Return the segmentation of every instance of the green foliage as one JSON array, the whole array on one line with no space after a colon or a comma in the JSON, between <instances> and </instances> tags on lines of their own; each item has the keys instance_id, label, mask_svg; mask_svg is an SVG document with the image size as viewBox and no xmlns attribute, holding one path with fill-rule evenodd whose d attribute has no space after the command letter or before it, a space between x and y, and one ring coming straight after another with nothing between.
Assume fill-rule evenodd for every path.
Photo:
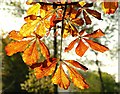
<instances>
[{"instance_id":1,"label":"green foliage","mask_svg":"<svg viewBox=\"0 0 120 94\"><path fill-rule=\"evenodd\" d=\"M89 72L85 73L80 71L79 72L83 74L81 75L85 75L83 76L87 79L86 80L90 86L91 87L85 90L82 90L78 88L74 87L74 86L72 83L70 87L70 92L76 92L76 94L77 94L78 91L78 94L81 92L82 94L86 94L86 92L89 94L98 92L97 93L97 94L101 94L101 84L98 73L96 71L92 72ZM117 87L113 76L107 73L103 72L102 71L102 76L104 84L106 94L108 92L116 93L118 88L118 85Z\"/></svg>"},{"instance_id":2,"label":"green foliage","mask_svg":"<svg viewBox=\"0 0 120 94\"><path fill-rule=\"evenodd\" d=\"M50 76L42 78L38 80L37 78L36 80L35 74L34 76L33 71L30 70L29 74L26 76L27 78L26 82L25 80L24 83L21 84L21 88L24 90L28 91L29 92L35 93L46 94L53 94L54 90L54 87L51 81L51 77Z\"/></svg>"},{"instance_id":3,"label":"green foliage","mask_svg":"<svg viewBox=\"0 0 120 94\"><path fill-rule=\"evenodd\" d=\"M2 39L2 49L3 47L2 52L2 91L5 92L22 92L20 85L20 83L24 81L26 79L25 76L27 73L28 75L28 69L26 65L24 63L22 59L20 54L19 53L14 55L11 57L9 57L5 54L4 47L10 40L9 41L6 37L6 39Z\"/></svg>"}]
</instances>

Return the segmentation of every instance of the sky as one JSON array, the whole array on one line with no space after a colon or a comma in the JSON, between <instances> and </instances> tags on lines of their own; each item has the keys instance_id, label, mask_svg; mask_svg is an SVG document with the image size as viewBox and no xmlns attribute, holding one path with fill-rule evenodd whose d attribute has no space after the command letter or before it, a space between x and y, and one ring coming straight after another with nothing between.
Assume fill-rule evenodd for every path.
<instances>
[{"instance_id":1,"label":"sky","mask_svg":"<svg viewBox=\"0 0 120 94\"><path fill-rule=\"evenodd\" d=\"M8 10L3 10L3 8L6 8L6 5L2 4L0 6L0 34L1 36L3 34L3 30L5 34L9 34L7 33L11 31L11 30L15 30L19 31L21 27L24 23L24 20L25 14L21 17L17 17L11 14L11 12L10 14ZM100 68L102 69L101 70L104 72L106 72L110 74L115 75L115 80L118 81L118 61L117 59L111 60L109 54L109 52L104 52L106 53L99 53L98 58L101 61L104 66ZM118 41L118 31L117 30L114 34L114 37L115 38L111 39L111 43L108 45L110 49L113 49L114 45L116 45ZM63 53L63 57L66 57L68 59L80 59L80 57L78 56L73 52L69 53ZM104 30L107 23L103 21L93 20L97 23L101 23L99 24L94 28L95 30L99 28L103 30ZM87 56L94 60L95 58L94 52L93 54L89 49L85 54ZM84 64L91 70L97 70L97 67L94 63L93 65L87 64L87 62ZM70 40L66 42L68 43L66 44L69 44L71 40ZM86 59L83 56L82 60ZM22 2L25 0L21 0ZM69 40L67 39L63 41ZM107 56L104 54L108 54ZM13 8L12 6L11 9ZM113 39L115 40L114 42ZM27 6L26 8L28 8Z\"/></svg>"}]
</instances>

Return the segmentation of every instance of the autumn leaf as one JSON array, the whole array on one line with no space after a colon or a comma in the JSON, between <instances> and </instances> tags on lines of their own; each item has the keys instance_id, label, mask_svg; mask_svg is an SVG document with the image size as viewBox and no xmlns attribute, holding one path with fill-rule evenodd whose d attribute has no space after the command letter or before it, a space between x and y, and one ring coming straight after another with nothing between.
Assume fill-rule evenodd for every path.
<instances>
[{"instance_id":1,"label":"autumn leaf","mask_svg":"<svg viewBox=\"0 0 120 94\"><path fill-rule=\"evenodd\" d=\"M31 41L29 40L25 41L22 41L12 42L8 44L5 48L6 53L8 56L12 56L14 54L18 52L21 52L25 50L28 45L28 43Z\"/></svg>"},{"instance_id":2,"label":"autumn leaf","mask_svg":"<svg viewBox=\"0 0 120 94\"><path fill-rule=\"evenodd\" d=\"M31 65L35 63L36 63L39 58L39 54L37 49L36 46L36 41L31 45L30 44L29 48L27 48L24 52L22 56L23 60L27 65Z\"/></svg>"},{"instance_id":3,"label":"autumn leaf","mask_svg":"<svg viewBox=\"0 0 120 94\"><path fill-rule=\"evenodd\" d=\"M70 82L62 67L61 63L58 69L57 67L57 69L55 73L52 78L52 82L55 84L58 84L61 88L68 89L68 88L70 84Z\"/></svg>"},{"instance_id":4,"label":"autumn leaf","mask_svg":"<svg viewBox=\"0 0 120 94\"><path fill-rule=\"evenodd\" d=\"M25 17L24 18L24 19L27 23L32 22L32 21L37 19L38 17L35 15L30 15Z\"/></svg>"},{"instance_id":5,"label":"autumn leaf","mask_svg":"<svg viewBox=\"0 0 120 94\"><path fill-rule=\"evenodd\" d=\"M83 10L83 14L86 24L87 25L92 23L92 22L90 18L86 12L84 11Z\"/></svg>"},{"instance_id":6,"label":"autumn leaf","mask_svg":"<svg viewBox=\"0 0 120 94\"><path fill-rule=\"evenodd\" d=\"M74 18L76 19L72 19L72 23L77 26L81 26L85 23L84 22L82 18Z\"/></svg>"},{"instance_id":7,"label":"autumn leaf","mask_svg":"<svg viewBox=\"0 0 120 94\"><path fill-rule=\"evenodd\" d=\"M29 23L25 23L21 28L20 30L20 34L24 36L24 37L32 35L30 34L33 33L35 28L36 28L37 25L40 20L41 19L37 19Z\"/></svg>"},{"instance_id":8,"label":"autumn leaf","mask_svg":"<svg viewBox=\"0 0 120 94\"><path fill-rule=\"evenodd\" d=\"M103 8L104 13L109 14L114 14L118 7L118 0L110 1L109 2L105 0L102 2L102 10Z\"/></svg>"},{"instance_id":9,"label":"autumn leaf","mask_svg":"<svg viewBox=\"0 0 120 94\"><path fill-rule=\"evenodd\" d=\"M69 44L68 47L66 47L64 51L67 52L71 50L74 46L75 44L79 39L78 38L76 39Z\"/></svg>"},{"instance_id":10,"label":"autumn leaf","mask_svg":"<svg viewBox=\"0 0 120 94\"><path fill-rule=\"evenodd\" d=\"M101 31L103 30L99 29L90 34L85 35L84 37L94 38L98 38L104 36L105 34Z\"/></svg>"},{"instance_id":11,"label":"autumn leaf","mask_svg":"<svg viewBox=\"0 0 120 94\"><path fill-rule=\"evenodd\" d=\"M12 30L9 34L9 38L10 38L14 40L22 40L23 38L23 37L19 32L19 31Z\"/></svg>"},{"instance_id":12,"label":"autumn leaf","mask_svg":"<svg viewBox=\"0 0 120 94\"><path fill-rule=\"evenodd\" d=\"M27 11L27 15L37 15L39 10L40 10L40 6L41 7L39 3L35 3L37 4L32 5L32 7L30 7Z\"/></svg>"},{"instance_id":13,"label":"autumn leaf","mask_svg":"<svg viewBox=\"0 0 120 94\"><path fill-rule=\"evenodd\" d=\"M47 76L51 75L54 71L56 66L56 62L54 62L50 64L50 65L46 67L38 66L40 67L35 67L34 70L36 78L39 79L45 76Z\"/></svg>"},{"instance_id":14,"label":"autumn leaf","mask_svg":"<svg viewBox=\"0 0 120 94\"><path fill-rule=\"evenodd\" d=\"M45 44L41 41L39 39L39 43L41 51L41 52L46 59L50 58L50 54L49 50Z\"/></svg>"},{"instance_id":15,"label":"autumn leaf","mask_svg":"<svg viewBox=\"0 0 120 94\"><path fill-rule=\"evenodd\" d=\"M91 15L100 20L101 20L101 13L97 12L96 10L86 9L87 12Z\"/></svg>"},{"instance_id":16,"label":"autumn leaf","mask_svg":"<svg viewBox=\"0 0 120 94\"><path fill-rule=\"evenodd\" d=\"M81 89L89 88L89 86L86 82L84 78L81 76L83 75L81 75L73 68L67 65L68 70L70 75L70 79L71 77L73 84L74 82L74 85Z\"/></svg>"},{"instance_id":17,"label":"autumn leaf","mask_svg":"<svg viewBox=\"0 0 120 94\"><path fill-rule=\"evenodd\" d=\"M91 48L97 51L99 51L103 53L104 52L110 49L108 48L107 47L96 42L91 41L93 40L84 39L90 46Z\"/></svg>"},{"instance_id":18,"label":"autumn leaf","mask_svg":"<svg viewBox=\"0 0 120 94\"><path fill-rule=\"evenodd\" d=\"M88 49L88 45L87 47L82 40L83 39L80 39L78 45L75 50L76 54L82 57L87 50Z\"/></svg>"},{"instance_id":19,"label":"autumn leaf","mask_svg":"<svg viewBox=\"0 0 120 94\"><path fill-rule=\"evenodd\" d=\"M63 60L68 63L69 63L78 68L80 68L84 70L84 71L88 70L88 68L78 62L74 60Z\"/></svg>"}]
</instances>

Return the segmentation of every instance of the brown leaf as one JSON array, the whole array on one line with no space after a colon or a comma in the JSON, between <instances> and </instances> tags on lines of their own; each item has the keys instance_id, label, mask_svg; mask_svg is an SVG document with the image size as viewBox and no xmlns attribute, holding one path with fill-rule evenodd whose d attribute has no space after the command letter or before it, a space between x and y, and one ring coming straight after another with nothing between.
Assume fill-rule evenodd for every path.
<instances>
[{"instance_id":1,"label":"brown leaf","mask_svg":"<svg viewBox=\"0 0 120 94\"><path fill-rule=\"evenodd\" d=\"M74 85L81 89L89 88L89 86L86 82L84 78L81 76L83 75L81 75L73 68L69 66L67 66L70 76L70 79L71 77L73 84L74 82Z\"/></svg>"},{"instance_id":2,"label":"brown leaf","mask_svg":"<svg viewBox=\"0 0 120 94\"><path fill-rule=\"evenodd\" d=\"M80 31L79 34L81 36L85 33L86 29L84 29Z\"/></svg>"},{"instance_id":3,"label":"brown leaf","mask_svg":"<svg viewBox=\"0 0 120 94\"><path fill-rule=\"evenodd\" d=\"M76 27L74 25L70 24L71 29L70 27L69 30L70 33L73 37L78 36L78 31Z\"/></svg>"},{"instance_id":4,"label":"brown leaf","mask_svg":"<svg viewBox=\"0 0 120 94\"><path fill-rule=\"evenodd\" d=\"M78 38L74 40L67 46L69 47L66 47L64 51L67 52L69 51L73 48L75 44L79 39Z\"/></svg>"},{"instance_id":5,"label":"brown leaf","mask_svg":"<svg viewBox=\"0 0 120 94\"><path fill-rule=\"evenodd\" d=\"M31 65L36 63L39 58L39 54L36 46L36 42L33 43L33 44L28 47L30 48L27 48L24 52L22 56L23 60L27 65Z\"/></svg>"},{"instance_id":6,"label":"brown leaf","mask_svg":"<svg viewBox=\"0 0 120 94\"><path fill-rule=\"evenodd\" d=\"M23 38L23 37L18 31L13 30L9 33L9 37L12 39L17 40L22 40Z\"/></svg>"},{"instance_id":7,"label":"brown leaf","mask_svg":"<svg viewBox=\"0 0 120 94\"><path fill-rule=\"evenodd\" d=\"M81 14L82 10L81 8L79 9L78 9L77 13L75 18L76 18Z\"/></svg>"},{"instance_id":8,"label":"brown leaf","mask_svg":"<svg viewBox=\"0 0 120 94\"><path fill-rule=\"evenodd\" d=\"M46 59L50 58L50 54L49 50L45 44L41 41L39 39L39 41L41 52Z\"/></svg>"},{"instance_id":9,"label":"brown leaf","mask_svg":"<svg viewBox=\"0 0 120 94\"><path fill-rule=\"evenodd\" d=\"M26 41L22 41L12 42L8 44L5 48L6 53L8 56L12 56L14 54L18 52L21 52L25 50L28 45L28 43L31 41L28 40Z\"/></svg>"},{"instance_id":10,"label":"brown leaf","mask_svg":"<svg viewBox=\"0 0 120 94\"><path fill-rule=\"evenodd\" d=\"M84 37L94 38L98 38L105 35L102 31L103 30L99 29L90 34L85 35Z\"/></svg>"},{"instance_id":11,"label":"brown leaf","mask_svg":"<svg viewBox=\"0 0 120 94\"><path fill-rule=\"evenodd\" d=\"M88 70L88 68L78 62L74 60L64 60L67 62L78 68L80 68L84 70L84 71Z\"/></svg>"},{"instance_id":12,"label":"brown leaf","mask_svg":"<svg viewBox=\"0 0 120 94\"><path fill-rule=\"evenodd\" d=\"M84 22L82 18L74 18L76 19L72 19L72 24L79 26L81 26L85 23Z\"/></svg>"},{"instance_id":13,"label":"brown leaf","mask_svg":"<svg viewBox=\"0 0 120 94\"><path fill-rule=\"evenodd\" d=\"M37 16L35 15L30 15L25 17L24 18L24 19L27 23L32 22L32 21L37 19Z\"/></svg>"},{"instance_id":14,"label":"brown leaf","mask_svg":"<svg viewBox=\"0 0 120 94\"><path fill-rule=\"evenodd\" d=\"M70 82L62 67L61 63L59 67L60 68L58 68L52 78L52 82L55 84L58 84L61 88L68 89L68 88L70 84Z\"/></svg>"},{"instance_id":15,"label":"brown leaf","mask_svg":"<svg viewBox=\"0 0 120 94\"><path fill-rule=\"evenodd\" d=\"M48 67L45 67L45 68L41 66L34 68L36 78L39 79L45 76L52 75L52 74L54 71L56 66L56 62L51 63Z\"/></svg>"},{"instance_id":16,"label":"brown leaf","mask_svg":"<svg viewBox=\"0 0 120 94\"><path fill-rule=\"evenodd\" d=\"M85 18L86 25L91 24L92 21L91 20L87 13L83 10L84 20Z\"/></svg>"},{"instance_id":17,"label":"brown leaf","mask_svg":"<svg viewBox=\"0 0 120 94\"><path fill-rule=\"evenodd\" d=\"M101 13L97 12L96 10L86 9L87 12L96 18L100 20L101 20Z\"/></svg>"},{"instance_id":18,"label":"brown leaf","mask_svg":"<svg viewBox=\"0 0 120 94\"><path fill-rule=\"evenodd\" d=\"M88 49L88 45L87 47L82 40L81 38L78 44L78 45L75 50L76 54L82 57L87 50Z\"/></svg>"},{"instance_id":19,"label":"brown leaf","mask_svg":"<svg viewBox=\"0 0 120 94\"><path fill-rule=\"evenodd\" d=\"M108 50L110 49L106 47L105 46L100 44L96 42L91 41L93 40L84 39L90 46L91 48L97 51L99 51L103 53L104 52Z\"/></svg>"}]
</instances>

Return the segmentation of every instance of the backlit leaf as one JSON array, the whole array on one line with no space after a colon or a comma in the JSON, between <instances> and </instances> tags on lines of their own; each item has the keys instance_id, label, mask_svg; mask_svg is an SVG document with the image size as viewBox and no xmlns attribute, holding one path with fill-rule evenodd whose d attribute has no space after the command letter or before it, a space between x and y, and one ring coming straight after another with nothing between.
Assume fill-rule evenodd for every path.
<instances>
[{"instance_id":1,"label":"backlit leaf","mask_svg":"<svg viewBox=\"0 0 120 94\"><path fill-rule=\"evenodd\" d=\"M87 13L84 11L83 12L84 17L86 24L86 25L91 24L91 20Z\"/></svg>"},{"instance_id":2,"label":"backlit leaf","mask_svg":"<svg viewBox=\"0 0 120 94\"><path fill-rule=\"evenodd\" d=\"M61 63L59 67L60 68L58 68L52 78L52 82L55 84L58 84L61 88L68 89L68 88L70 84L70 82L62 67Z\"/></svg>"},{"instance_id":3,"label":"backlit leaf","mask_svg":"<svg viewBox=\"0 0 120 94\"><path fill-rule=\"evenodd\" d=\"M48 67L43 68L42 66L34 68L36 78L39 79L45 76L47 76L52 75L52 74L54 71L56 66L56 62L51 63Z\"/></svg>"},{"instance_id":4,"label":"backlit leaf","mask_svg":"<svg viewBox=\"0 0 120 94\"><path fill-rule=\"evenodd\" d=\"M78 62L74 60L64 60L67 62L78 68L80 68L84 70L84 71L88 70L88 68Z\"/></svg>"},{"instance_id":5,"label":"backlit leaf","mask_svg":"<svg viewBox=\"0 0 120 94\"><path fill-rule=\"evenodd\" d=\"M88 37L91 38L89 37L94 38L98 38L105 35L102 31L103 30L99 29L90 34L85 35L84 37Z\"/></svg>"},{"instance_id":6,"label":"backlit leaf","mask_svg":"<svg viewBox=\"0 0 120 94\"><path fill-rule=\"evenodd\" d=\"M105 46L100 44L96 42L91 41L93 40L84 39L90 46L91 48L97 51L99 51L103 53L104 52L108 50L110 49L106 47Z\"/></svg>"},{"instance_id":7,"label":"backlit leaf","mask_svg":"<svg viewBox=\"0 0 120 94\"><path fill-rule=\"evenodd\" d=\"M96 10L86 9L87 12L96 18L100 20L101 20L101 13L97 12Z\"/></svg>"},{"instance_id":8,"label":"backlit leaf","mask_svg":"<svg viewBox=\"0 0 120 94\"><path fill-rule=\"evenodd\" d=\"M43 19L46 15L46 11L44 9L40 9L40 15Z\"/></svg>"},{"instance_id":9,"label":"backlit leaf","mask_svg":"<svg viewBox=\"0 0 120 94\"><path fill-rule=\"evenodd\" d=\"M37 19L37 16L33 15L28 15L30 16L26 16L24 19L27 23L32 22L32 21Z\"/></svg>"},{"instance_id":10,"label":"backlit leaf","mask_svg":"<svg viewBox=\"0 0 120 94\"><path fill-rule=\"evenodd\" d=\"M36 42L33 43L33 44L29 46L30 47L26 49L23 54L22 57L24 61L27 65L31 65L35 63L36 63L39 58L39 54L37 49L36 46Z\"/></svg>"},{"instance_id":11,"label":"backlit leaf","mask_svg":"<svg viewBox=\"0 0 120 94\"><path fill-rule=\"evenodd\" d=\"M105 2L102 2L102 8L104 12L104 13L108 14L112 14L115 13L115 12L118 7L118 0L110 1L109 2L106 0L103 1Z\"/></svg>"},{"instance_id":12,"label":"backlit leaf","mask_svg":"<svg viewBox=\"0 0 120 94\"><path fill-rule=\"evenodd\" d=\"M45 36L46 32L46 28L45 27L44 22L43 22L39 23L39 24L35 32L37 32L35 33L42 37Z\"/></svg>"},{"instance_id":13,"label":"backlit leaf","mask_svg":"<svg viewBox=\"0 0 120 94\"><path fill-rule=\"evenodd\" d=\"M29 41L22 41L12 42L8 44L5 48L6 53L8 56L12 56L14 54L18 52L21 52L25 50L28 45L28 43L31 41L27 40Z\"/></svg>"},{"instance_id":14,"label":"backlit leaf","mask_svg":"<svg viewBox=\"0 0 120 94\"><path fill-rule=\"evenodd\" d=\"M71 77L73 84L74 82L74 85L81 89L89 88L89 86L86 82L84 78L81 76L83 75L81 75L73 68L69 66L67 66L70 76L70 79Z\"/></svg>"},{"instance_id":15,"label":"backlit leaf","mask_svg":"<svg viewBox=\"0 0 120 94\"><path fill-rule=\"evenodd\" d=\"M30 23L26 23L22 26L20 30L20 34L24 36L24 37L32 35L30 34L33 33L35 28L40 20L35 20Z\"/></svg>"},{"instance_id":16,"label":"backlit leaf","mask_svg":"<svg viewBox=\"0 0 120 94\"><path fill-rule=\"evenodd\" d=\"M50 58L50 54L49 50L45 44L41 41L39 39L39 41L41 52L46 59Z\"/></svg>"},{"instance_id":17,"label":"backlit leaf","mask_svg":"<svg viewBox=\"0 0 120 94\"><path fill-rule=\"evenodd\" d=\"M67 52L71 50L79 39L78 38L74 40L67 46L69 47L66 47L64 51Z\"/></svg>"},{"instance_id":18,"label":"backlit leaf","mask_svg":"<svg viewBox=\"0 0 120 94\"><path fill-rule=\"evenodd\" d=\"M76 54L82 57L87 50L88 49L88 45L87 47L82 40L81 38L78 44L78 45L75 50Z\"/></svg>"},{"instance_id":19,"label":"backlit leaf","mask_svg":"<svg viewBox=\"0 0 120 94\"><path fill-rule=\"evenodd\" d=\"M37 15L39 10L40 10L40 5L41 4L37 3L35 4L27 10L27 15Z\"/></svg>"},{"instance_id":20,"label":"backlit leaf","mask_svg":"<svg viewBox=\"0 0 120 94\"><path fill-rule=\"evenodd\" d=\"M9 37L12 39L17 40L22 40L23 38L23 37L18 31L13 30L9 33Z\"/></svg>"}]
</instances>

